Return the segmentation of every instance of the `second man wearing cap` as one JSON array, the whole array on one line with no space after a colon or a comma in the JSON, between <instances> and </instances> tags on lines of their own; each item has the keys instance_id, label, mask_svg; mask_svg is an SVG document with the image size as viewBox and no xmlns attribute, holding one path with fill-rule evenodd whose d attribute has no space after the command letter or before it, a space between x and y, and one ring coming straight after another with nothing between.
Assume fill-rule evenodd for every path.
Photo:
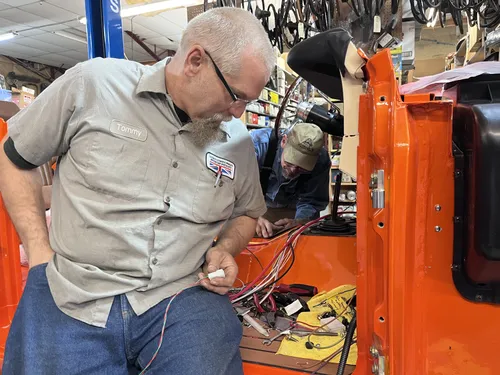
<instances>
[{"instance_id":1,"label":"second man wearing cap","mask_svg":"<svg viewBox=\"0 0 500 375\"><path fill-rule=\"evenodd\" d=\"M313 124L301 123L294 126L274 143L277 147L274 158L272 159L273 136L274 129L269 128L256 130L251 133L261 174L261 183L268 210L266 214L258 219L257 230L257 235L266 238L270 237L277 232L319 217L320 212L325 209L329 201L329 174L331 163L324 145L323 133L319 127ZM261 172L269 168L267 173ZM271 159L267 156L270 151Z\"/></svg>"}]
</instances>

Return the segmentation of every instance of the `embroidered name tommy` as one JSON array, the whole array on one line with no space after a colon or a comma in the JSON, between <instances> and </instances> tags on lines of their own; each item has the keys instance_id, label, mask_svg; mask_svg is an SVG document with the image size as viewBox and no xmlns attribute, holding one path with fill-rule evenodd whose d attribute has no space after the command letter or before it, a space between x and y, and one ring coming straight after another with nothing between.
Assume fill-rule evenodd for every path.
<instances>
[{"instance_id":1,"label":"embroidered name tommy","mask_svg":"<svg viewBox=\"0 0 500 375\"><path fill-rule=\"evenodd\" d=\"M128 124L125 124L116 120L112 120L110 127L110 131L115 134L121 135L126 137L138 140L144 142L147 138L147 130L143 128L136 127Z\"/></svg>"}]
</instances>

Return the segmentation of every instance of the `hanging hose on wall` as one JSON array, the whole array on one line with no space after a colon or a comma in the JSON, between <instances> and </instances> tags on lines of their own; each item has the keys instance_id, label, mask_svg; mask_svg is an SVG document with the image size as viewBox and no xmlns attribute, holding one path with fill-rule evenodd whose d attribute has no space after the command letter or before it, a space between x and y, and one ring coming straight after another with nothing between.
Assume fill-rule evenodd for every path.
<instances>
[{"instance_id":1,"label":"hanging hose on wall","mask_svg":"<svg viewBox=\"0 0 500 375\"><path fill-rule=\"evenodd\" d=\"M497 0L409 0L412 13L416 21L421 24L434 24L438 19L442 27L445 27L447 15L449 14L455 25L459 27L461 33L464 34L464 27L463 16L465 15L470 26L476 25L479 17L479 24L480 28L496 28L500 23L500 6Z\"/></svg>"}]
</instances>

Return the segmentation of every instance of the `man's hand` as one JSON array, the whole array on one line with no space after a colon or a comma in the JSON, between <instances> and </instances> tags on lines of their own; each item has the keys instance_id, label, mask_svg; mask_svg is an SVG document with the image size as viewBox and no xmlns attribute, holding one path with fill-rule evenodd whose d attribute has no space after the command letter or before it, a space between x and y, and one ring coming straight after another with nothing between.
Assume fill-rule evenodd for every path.
<instances>
[{"instance_id":1,"label":"man's hand","mask_svg":"<svg viewBox=\"0 0 500 375\"><path fill-rule=\"evenodd\" d=\"M201 282L202 286L211 291L222 295L226 294L233 285L237 277L238 267L234 258L228 251L220 250L216 246L209 250L206 255L206 260L203 268L203 272L198 275L200 279L204 278ZM209 273L214 272L218 269L224 270L225 278L215 278L211 280L204 277Z\"/></svg>"},{"instance_id":2,"label":"man's hand","mask_svg":"<svg viewBox=\"0 0 500 375\"><path fill-rule=\"evenodd\" d=\"M274 223L274 225L279 226L285 229L289 229L302 224L302 222L298 220L286 218L282 219L281 219Z\"/></svg>"},{"instance_id":3,"label":"man's hand","mask_svg":"<svg viewBox=\"0 0 500 375\"><path fill-rule=\"evenodd\" d=\"M280 230L284 228L284 226L282 226L276 225L280 222L278 220L278 222L274 224L262 217L259 217L257 223L256 232L259 237L261 237L268 238L272 236L274 232Z\"/></svg>"},{"instance_id":4,"label":"man's hand","mask_svg":"<svg viewBox=\"0 0 500 375\"><path fill-rule=\"evenodd\" d=\"M54 251L50 248L45 248L47 249L40 249L36 251L33 251L29 252L29 267L30 269L36 266L44 263L48 263L54 255Z\"/></svg>"}]
</instances>

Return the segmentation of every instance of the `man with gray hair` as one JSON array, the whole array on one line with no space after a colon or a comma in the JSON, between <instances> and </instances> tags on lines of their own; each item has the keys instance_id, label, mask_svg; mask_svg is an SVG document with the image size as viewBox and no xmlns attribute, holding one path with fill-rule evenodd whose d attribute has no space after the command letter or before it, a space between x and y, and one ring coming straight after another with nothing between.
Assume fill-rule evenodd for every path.
<instances>
[{"instance_id":1,"label":"man with gray hair","mask_svg":"<svg viewBox=\"0 0 500 375\"><path fill-rule=\"evenodd\" d=\"M49 86L33 103L10 120L8 137L3 140L0 155L0 189L9 212L28 254L30 269L25 289L12 323L7 342L3 370L3 375L36 374L177 374L232 375L243 374L239 349L241 325L226 294L238 275L234 258L246 245L255 232L256 219L266 212L251 139L244 125L238 120L248 102L257 98L270 76L274 61L272 48L262 27L252 14L239 9L223 8L203 13L188 24L176 55L151 66L116 59L94 59L77 65ZM53 184L51 229L47 234L40 181L35 168L55 156L59 158ZM208 279L207 275L220 269L224 276Z\"/></svg>"}]
</instances>

